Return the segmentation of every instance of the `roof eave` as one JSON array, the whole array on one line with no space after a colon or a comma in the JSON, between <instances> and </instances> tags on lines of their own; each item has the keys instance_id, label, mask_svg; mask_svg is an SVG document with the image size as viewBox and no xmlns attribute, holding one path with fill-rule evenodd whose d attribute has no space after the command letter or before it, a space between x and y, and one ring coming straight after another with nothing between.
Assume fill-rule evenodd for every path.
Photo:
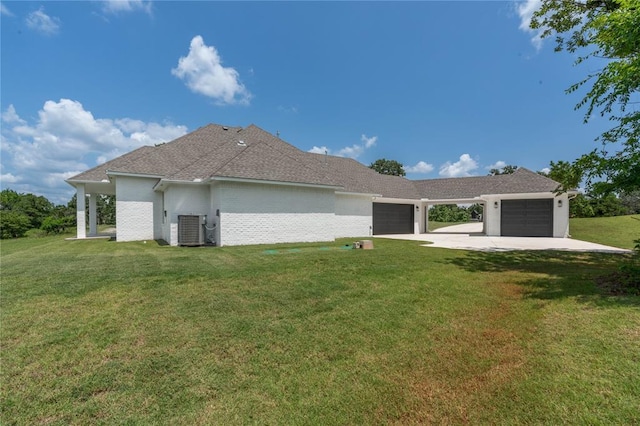
<instances>
[{"instance_id":1,"label":"roof eave","mask_svg":"<svg viewBox=\"0 0 640 426\"><path fill-rule=\"evenodd\" d=\"M94 180L88 180L78 179L68 178L70 179L65 179L65 182L75 187L78 184L98 184L111 183L111 180L107 179L104 179L100 181Z\"/></svg>"},{"instance_id":2,"label":"roof eave","mask_svg":"<svg viewBox=\"0 0 640 426\"><path fill-rule=\"evenodd\" d=\"M113 176L132 177L149 178L158 179L162 179L163 175L152 174L138 173L127 172L123 172L108 170L105 172L109 177Z\"/></svg>"},{"instance_id":3,"label":"roof eave","mask_svg":"<svg viewBox=\"0 0 640 426\"><path fill-rule=\"evenodd\" d=\"M218 176L214 176L208 179L212 182L218 181L223 182L235 182L248 183L267 184L287 186L309 187L325 189L331 189L336 191L345 189L341 186L332 185L301 182L297 182L279 181L259 179L246 178L230 177Z\"/></svg>"},{"instance_id":4,"label":"roof eave","mask_svg":"<svg viewBox=\"0 0 640 426\"><path fill-rule=\"evenodd\" d=\"M336 194L345 195L361 196L366 197L379 197L383 196L381 194L371 193L354 192L348 191L338 191L337 189Z\"/></svg>"}]
</instances>

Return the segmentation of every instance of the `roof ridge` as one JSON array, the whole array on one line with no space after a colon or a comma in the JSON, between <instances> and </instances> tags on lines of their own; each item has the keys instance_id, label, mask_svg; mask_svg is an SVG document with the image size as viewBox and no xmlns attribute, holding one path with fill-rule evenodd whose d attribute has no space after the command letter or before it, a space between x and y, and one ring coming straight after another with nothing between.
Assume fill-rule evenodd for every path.
<instances>
[{"instance_id":1,"label":"roof ridge","mask_svg":"<svg viewBox=\"0 0 640 426\"><path fill-rule=\"evenodd\" d=\"M219 166L219 167L212 171L209 177L211 177L215 176L217 172L221 170L229 164L249 150L253 147L258 145L263 142L258 141L258 142L247 145L241 150L236 154L234 155L228 160Z\"/></svg>"},{"instance_id":2,"label":"roof ridge","mask_svg":"<svg viewBox=\"0 0 640 426\"><path fill-rule=\"evenodd\" d=\"M263 143L267 145L274 150L301 165L306 169L324 178L330 178L327 174L320 170L310 167L302 161L293 157L287 153L268 143L269 142L259 141L259 143ZM303 156L307 153L294 146L284 141L281 141L294 148ZM329 179L332 185L336 183L332 181L334 180Z\"/></svg>"}]
</instances>

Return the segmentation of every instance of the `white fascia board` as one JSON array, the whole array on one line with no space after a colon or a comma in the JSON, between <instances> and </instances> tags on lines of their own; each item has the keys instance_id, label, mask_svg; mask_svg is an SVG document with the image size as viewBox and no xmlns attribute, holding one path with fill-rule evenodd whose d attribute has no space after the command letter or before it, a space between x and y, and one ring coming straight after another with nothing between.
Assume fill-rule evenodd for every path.
<instances>
[{"instance_id":1,"label":"white fascia board","mask_svg":"<svg viewBox=\"0 0 640 426\"><path fill-rule=\"evenodd\" d=\"M486 201L481 197L466 198L452 199L433 199L423 198L419 201L429 204L460 204L477 203L481 203Z\"/></svg>"},{"instance_id":2,"label":"white fascia board","mask_svg":"<svg viewBox=\"0 0 640 426\"><path fill-rule=\"evenodd\" d=\"M516 199L533 199L554 198L557 194L549 190L549 192L522 193L497 194L485 194L481 195L481 198L489 198L493 199L497 198L502 199L507 199L511 200Z\"/></svg>"},{"instance_id":3,"label":"white fascia board","mask_svg":"<svg viewBox=\"0 0 640 426\"><path fill-rule=\"evenodd\" d=\"M112 183L110 179L105 179L101 181L89 180L88 180L66 179L65 182L74 187L79 184L102 185L106 184L110 184Z\"/></svg>"},{"instance_id":4,"label":"white fascia board","mask_svg":"<svg viewBox=\"0 0 640 426\"><path fill-rule=\"evenodd\" d=\"M377 202L393 204L415 204L420 202L422 200L418 199L409 199L397 198L393 198L378 196L374 196L373 202Z\"/></svg>"},{"instance_id":5,"label":"white fascia board","mask_svg":"<svg viewBox=\"0 0 640 426\"><path fill-rule=\"evenodd\" d=\"M336 194L343 195L348 195L364 197L378 197L382 196L380 194L368 193L362 193L343 191L336 191Z\"/></svg>"},{"instance_id":6,"label":"white fascia board","mask_svg":"<svg viewBox=\"0 0 640 426\"><path fill-rule=\"evenodd\" d=\"M204 185L202 184L208 185L210 181L201 179L189 180L180 180L164 179L160 179L153 188L154 191L163 191L171 185L173 184L190 185Z\"/></svg>"},{"instance_id":7,"label":"white fascia board","mask_svg":"<svg viewBox=\"0 0 640 426\"><path fill-rule=\"evenodd\" d=\"M212 181L231 182L251 183L262 184L279 185L286 186L307 187L316 188L338 190L343 189L343 186L338 186L319 184L304 183L292 182L276 181L255 179L245 178L221 177L212 177L208 180Z\"/></svg>"},{"instance_id":8,"label":"white fascia board","mask_svg":"<svg viewBox=\"0 0 640 426\"><path fill-rule=\"evenodd\" d=\"M149 178L160 179L164 176L161 175L147 174L120 172L108 170L107 169L106 173L109 177L114 176L132 177Z\"/></svg>"}]
</instances>

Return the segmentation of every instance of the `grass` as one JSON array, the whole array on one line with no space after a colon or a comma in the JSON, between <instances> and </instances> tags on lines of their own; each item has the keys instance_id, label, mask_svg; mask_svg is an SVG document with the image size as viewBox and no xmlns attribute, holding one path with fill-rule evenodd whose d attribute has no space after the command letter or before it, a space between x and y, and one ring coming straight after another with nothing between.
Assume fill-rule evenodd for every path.
<instances>
[{"instance_id":1,"label":"grass","mask_svg":"<svg viewBox=\"0 0 640 426\"><path fill-rule=\"evenodd\" d=\"M347 239L335 243L219 248L173 248L150 242L64 241L59 237L2 241L0 261L2 268L0 324L2 350L0 424L15 424L356 424L493 423L506 424L632 424L640 422L640 297L603 297L591 278L615 269L622 255L598 253L535 252L487 253L425 248L414 242L374 239L375 250L341 250Z\"/></svg>"},{"instance_id":2,"label":"grass","mask_svg":"<svg viewBox=\"0 0 640 426\"><path fill-rule=\"evenodd\" d=\"M640 239L640 215L629 215L625 216L594 218L574 218L570 219L570 232L573 238L611 246L629 249L634 249L634 240Z\"/></svg>"},{"instance_id":3,"label":"grass","mask_svg":"<svg viewBox=\"0 0 640 426\"><path fill-rule=\"evenodd\" d=\"M428 223L428 227L430 232L434 231L440 228L457 225L469 223L470 222L443 222L429 221Z\"/></svg>"}]
</instances>

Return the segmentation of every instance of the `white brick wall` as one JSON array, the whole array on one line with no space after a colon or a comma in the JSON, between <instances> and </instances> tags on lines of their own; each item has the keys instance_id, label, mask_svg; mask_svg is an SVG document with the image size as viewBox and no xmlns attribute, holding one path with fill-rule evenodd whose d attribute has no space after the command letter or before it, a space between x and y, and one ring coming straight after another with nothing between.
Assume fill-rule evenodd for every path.
<instances>
[{"instance_id":1,"label":"white brick wall","mask_svg":"<svg viewBox=\"0 0 640 426\"><path fill-rule=\"evenodd\" d=\"M353 237L361 237L371 235L372 225L372 200L371 196L336 194L335 199L334 238Z\"/></svg>"},{"instance_id":2,"label":"white brick wall","mask_svg":"<svg viewBox=\"0 0 640 426\"><path fill-rule=\"evenodd\" d=\"M372 202L369 196L336 194L334 190L283 185L242 183L236 182L217 182L211 185L171 185L162 193L152 191L157 179L126 177L118 176L116 184L118 241L148 240L161 237L172 245L178 245L177 224L179 215L207 215L209 227L216 223L215 240L220 245L263 244L267 243L333 241L336 237L358 237L370 235L372 220ZM221 217L215 216L219 208Z\"/></svg>"},{"instance_id":3,"label":"white brick wall","mask_svg":"<svg viewBox=\"0 0 640 426\"><path fill-rule=\"evenodd\" d=\"M153 190L153 186L157 183L157 179L129 177L118 176L116 179L116 217L117 241L129 241L152 240L156 237L154 234L154 203L158 203L161 199Z\"/></svg>"},{"instance_id":4,"label":"white brick wall","mask_svg":"<svg viewBox=\"0 0 640 426\"><path fill-rule=\"evenodd\" d=\"M278 185L222 182L217 190L220 196L219 203L221 211L220 222L220 245L263 244L267 243L334 241L334 190Z\"/></svg>"}]
</instances>

